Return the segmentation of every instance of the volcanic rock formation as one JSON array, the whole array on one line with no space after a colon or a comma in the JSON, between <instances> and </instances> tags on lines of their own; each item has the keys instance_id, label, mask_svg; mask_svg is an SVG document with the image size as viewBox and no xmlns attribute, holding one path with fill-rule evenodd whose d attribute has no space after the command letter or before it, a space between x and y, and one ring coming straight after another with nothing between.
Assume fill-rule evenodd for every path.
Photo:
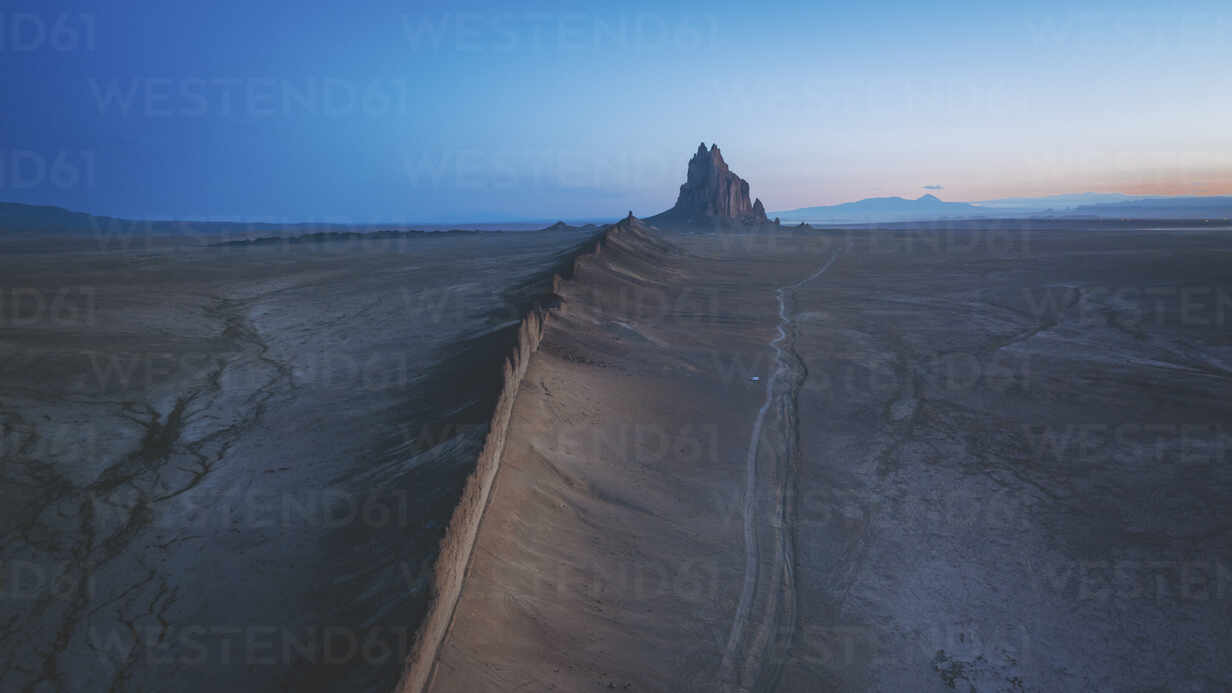
<instances>
[{"instance_id":1,"label":"volcanic rock formation","mask_svg":"<svg viewBox=\"0 0 1232 693\"><path fill-rule=\"evenodd\" d=\"M748 224L763 224L768 222L764 207L759 199L750 202L749 184L729 169L717 145L713 144L708 151L702 142L688 165L686 182L681 186L677 201L673 208L653 217L649 221L662 221L694 223L712 221L736 221Z\"/></svg>"}]
</instances>

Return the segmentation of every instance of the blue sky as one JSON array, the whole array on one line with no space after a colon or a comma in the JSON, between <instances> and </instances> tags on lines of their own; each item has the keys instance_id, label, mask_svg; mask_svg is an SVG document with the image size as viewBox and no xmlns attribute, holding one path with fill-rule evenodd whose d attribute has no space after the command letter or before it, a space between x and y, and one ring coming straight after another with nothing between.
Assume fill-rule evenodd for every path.
<instances>
[{"instance_id":1,"label":"blue sky","mask_svg":"<svg viewBox=\"0 0 1232 693\"><path fill-rule=\"evenodd\" d=\"M772 211L884 195L919 196L930 185L945 200L1092 191L1174 194L1232 194L1232 69L1232 12L1225 3L932 3L657 3L435 4L358 0L328 10L287 1L194 3L114 0L93 3L5 0L0 6L0 58L5 126L0 132L0 200L59 205L109 215L150 218L373 221L449 221L649 215L670 206L696 143L718 141L728 161Z\"/></svg>"}]
</instances>

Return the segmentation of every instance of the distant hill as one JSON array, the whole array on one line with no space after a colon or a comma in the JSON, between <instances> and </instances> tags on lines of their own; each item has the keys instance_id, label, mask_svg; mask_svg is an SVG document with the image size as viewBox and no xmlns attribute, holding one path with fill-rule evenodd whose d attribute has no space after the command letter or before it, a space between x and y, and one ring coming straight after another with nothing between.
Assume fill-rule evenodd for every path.
<instances>
[{"instance_id":1,"label":"distant hill","mask_svg":"<svg viewBox=\"0 0 1232 693\"><path fill-rule=\"evenodd\" d=\"M249 246L320 243L353 240L368 240L414 238L432 234L456 235L460 234L503 233L502 230L452 229L427 231L420 229L377 229L365 231L324 231L304 233L296 235L282 235L255 237L220 242L213 245L222 246ZM600 227L590 223L580 226L573 226L559 220L551 226L537 230L541 232L575 232L581 234L597 231Z\"/></svg>"},{"instance_id":2,"label":"distant hill","mask_svg":"<svg viewBox=\"0 0 1232 693\"><path fill-rule=\"evenodd\" d=\"M966 202L945 202L930 193L917 198L887 197L869 198L854 202L825 206L810 207L771 213L785 221L862 222L912 221L934 219L985 216L1001 212L981 208Z\"/></svg>"},{"instance_id":3,"label":"distant hill","mask_svg":"<svg viewBox=\"0 0 1232 693\"><path fill-rule=\"evenodd\" d=\"M1180 219L1184 218L1203 219L1232 219L1232 196L1207 196L1205 197L1158 197L1118 203L1109 203L1078 206L1072 211L1076 215L1095 216L1109 218L1165 219Z\"/></svg>"},{"instance_id":4,"label":"distant hill","mask_svg":"<svg viewBox=\"0 0 1232 693\"><path fill-rule=\"evenodd\" d=\"M1130 195L1119 193L1088 193L1060 194L1037 197L1017 197L1001 198L977 201L972 204L985 209L994 209L1016 213L1039 211L1066 211L1085 205L1120 203L1153 198L1158 196Z\"/></svg>"},{"instance_id":5,"label":"distant hill","mask_svg":"<svg viewBox=\"0 0 1232 693\"><path fill-rule=\"evenodd\" d=\"M1232 197L1191 197L1135 196L1118 193L1081 193L1033 198L1003 198L972 203L943 201L930 194L913 200L900 197L882 197L829 206L810 207L774 213L784 221L800 221L826 223L878 223L902 221L925 221L941 219L966 219L995 217L1010 218L1052 218L1081 217L1151 219L1232 219Z\"/></svg>"},{"instance_id":6,"label":"distant hill","mask_svg":"<svg viewBox=\"0 0 1232 693\"><path fill-rule=\"evenodd\" d=\"M415 229L422 231L451 231L460 229L496 231L503 230L529 231L533 230L590 232L599 227L591 222L576 227L559 221L544 229L526 222L462 224L458 225L426 224L375 224L232 222L208 221L161 221L133 220L87 214L52 206L42 206L0 202L0 233L19 233L74 236L148 235L193 237L198 236L239 238L239 243L297 236L325 239L349 235L380 233L411 233Z\"/></svg>"},{"instance_id":7,"label":"distant hill","mask_svg":"<svg viewBox=\"0 0 1232 693\"><path fill-rule=\"evenodd\" d=\"M89 233L106 226L110 222L118 221L105 217L98 217L53 206L39 206L11 203L0 203L0 230L9 231L30 232Z\"/></svg>"},{"instance_id":8,"label":"distant hill","mask_svg":"<svg viewBox=\"0 0 1232 693\"><path fill-rule=\"evenodd\" d=\"M567 224L565 221L558 221L553 224L545 228L539 230L546 231L573 231L590 232L598 229L599 225L588 223L579 226Z\"/></svg>"},{"instance_id":9,"label":"distant hill","mask_svg":"<svg viewBox=\"0 0 1232 693\"><path fill-rule=\"evenodd\" d=\"M93 215L52 206L39 206L14 203L0 203L0 232L10 232L73 235L103 235L120 233L166 235L215 234L282 231L303 233L331 230L346 230L354 227L337 224L303 223L295 224L193 221L161 221L135 220Z\"/></svg>"}]
</instances>

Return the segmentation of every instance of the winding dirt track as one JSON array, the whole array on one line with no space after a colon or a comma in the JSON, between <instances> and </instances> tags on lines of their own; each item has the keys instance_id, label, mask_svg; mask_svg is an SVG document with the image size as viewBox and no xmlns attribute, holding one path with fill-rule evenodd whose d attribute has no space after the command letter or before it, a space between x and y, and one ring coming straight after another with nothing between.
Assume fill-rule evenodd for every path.
<instances>
[{"instance_id":1,"label":"winding dirt track","mask_svg":"<svg viewBox=\"0 0 1232 693\"><path fill-rule=\"evenodd\" d=\"M795 594L793 569L794 551L791 504L795 495L790 488L797 462L797 434L796 397L807 373L794 348L794 325L789 306L789 294L822 275L838 257L837 252L806 278L776 289L779 319L776 336L768 343L775 353L771 374L766 383L766 397L755 418L748 448L743 506L745 551L745 570L741 596L735 613L720 667L719 680L723 690L745 691L772 690L782 668L782 655L790 644L794 629ZM763 581L761 548L758 529L759 519L758 456L764 452L771 457L775 473L765 476L778 480L778 486L772 490L774 504L767 511L767 518L774 534L774 555L770 565L770 579ZM778 445L761 446L766 417L773 405L775 410L771 435L777 434ZM754 633L749 632L754 603L761 603L759 625Z\"/></svg>"}]
</instances>

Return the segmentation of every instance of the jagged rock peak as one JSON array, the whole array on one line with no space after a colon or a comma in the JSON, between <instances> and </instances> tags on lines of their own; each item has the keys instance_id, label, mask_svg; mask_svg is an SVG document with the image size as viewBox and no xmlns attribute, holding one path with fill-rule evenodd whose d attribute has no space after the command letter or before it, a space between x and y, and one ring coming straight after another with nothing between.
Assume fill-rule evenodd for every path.
<instances>
[{"instance_id":1,"label":"jagged rock peak","mask_svg":"<svg viewBox=\"0 0 1232 693\"><path fill-rule=\"evenodd\" d=\"M749 184L729 169L717 144L713 143L708 151L703 141L688 164L686 182L681 186L676 205L663 215L679 220L695 222L716 218L734 220L752 224L767 223L764 207L759 200L755 203L750 200Z\"/></svg>"}]
</instances>

